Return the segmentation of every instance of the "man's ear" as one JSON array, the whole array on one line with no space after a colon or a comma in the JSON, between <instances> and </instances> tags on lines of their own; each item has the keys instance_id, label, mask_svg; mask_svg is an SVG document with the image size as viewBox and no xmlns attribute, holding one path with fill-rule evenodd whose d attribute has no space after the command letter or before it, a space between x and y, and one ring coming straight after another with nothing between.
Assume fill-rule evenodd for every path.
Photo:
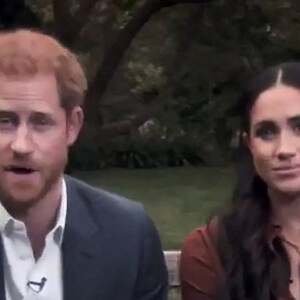
<instances>
[{"instance_id":1,"label":"man's ear","mask_svg":"<svg viewBox=\"0 0 300 300\"><path fill-rule=\"evenodd\" d=\"M67 115L67 138L68 146L70 146L74 144L77 139L83 124L84 115L81 107L79 106L77 106L73 108L73 110L68 114Z\"/></svg>"}]
</instances>

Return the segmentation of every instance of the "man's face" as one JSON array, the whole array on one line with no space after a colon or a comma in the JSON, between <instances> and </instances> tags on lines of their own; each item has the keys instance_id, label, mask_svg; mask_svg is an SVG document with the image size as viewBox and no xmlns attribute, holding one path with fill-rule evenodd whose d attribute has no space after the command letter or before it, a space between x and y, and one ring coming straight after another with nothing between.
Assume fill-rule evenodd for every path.
<instances>
[{"instance_id":1,"label":"man's face","mask_svg":"<svg viewBox=\"0 0 300 300\"><path fill-rule=\"evenodd\" d=\"M8 206L17 207L29 207L48 193L62 174L67 161L68 148L76 139L82 123L82 112L80 107L75 107L67 117L65 110L61 107L56 80L53 74L39 74L26 79L14 78L0 75L0 200Z\"/></svg>"}]
</instances>

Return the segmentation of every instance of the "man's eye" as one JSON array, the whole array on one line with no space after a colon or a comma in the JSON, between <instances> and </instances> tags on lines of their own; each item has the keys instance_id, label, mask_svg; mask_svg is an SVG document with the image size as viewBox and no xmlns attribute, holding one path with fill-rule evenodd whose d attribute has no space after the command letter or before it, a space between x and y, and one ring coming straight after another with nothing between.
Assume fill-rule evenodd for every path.
<instances>
[{"instance_id":1,"label":"man's eye","mask_svg":"<svg viewBox=\"0 0 300 300\"><path fill-rule=\"evenodd\" d=\"M7 124L11 123L11 122L10 118L0 118L0 123L3 124Z\"/></svg>"},{"instance_id":2,"label":"man's eye","mask_svg":"<svg viewBox=\"0 0 300 300\"><path fill-rule=\"evenodd\" d=\"M14 125L11 119L12 118L7 117L4 117L0 118L0 127L3 128L9 128L13 126Z\"/></svg>"},{"instance_id":3,"label":"man's eye","mask_svg":"<svg viewBox=\"0 0 300 300\"><path fill-rule=\"evenodd\" d=\"M32 119L32 123L33 127L37 129L38 130L44 130L48 128L50 125L51 127L51 123L48 119L44 118L38 118L33 120Z\"/></svg>"},{"instance_id":4,"label":"man's eye","mask_svg":"<svg viewBox=\"0 0 300 300\"><path fill-rule=\"evenodd\" d=\"M50 123L46 120L44 119L40 119L35 121L35 125L44 126L49 124Z\"/></svg>"},{"instance_id":5,"label":"man's eye","mask_svg":"<svg viewBox=\"0 0 300 300\"><path fill-rule=\"evenodd\" d=\"M294 130L298 133L300 133L300 123L298 124L296 124L294 128Z\"/></svg>"}]
</instances>

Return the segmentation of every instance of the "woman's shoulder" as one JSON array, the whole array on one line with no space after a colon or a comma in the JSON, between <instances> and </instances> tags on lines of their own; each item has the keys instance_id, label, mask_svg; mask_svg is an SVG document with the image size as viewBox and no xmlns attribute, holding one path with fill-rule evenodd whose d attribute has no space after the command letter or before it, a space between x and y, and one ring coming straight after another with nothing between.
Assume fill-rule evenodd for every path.
<instances>
[{"instance_id":1,"label":"woman's shoulder","mask_svg":"<svg viewBox=\"0 0 300 300\"><path fill-rule=\"evenodd\" d=\"M216 241L217 237L218 227L216 222L212 222L207 225L197 228L186 237L182 250L180 271L182 283L182 292L185 297L184 299L198 299L196 295L203 295L210 296L214 294L216 286L223 274L217 251ZM193 297L189 297L188 295L193 295Z\"/></svg>"},{"instance_id":2,"label":"woman's shoulder","mask_svg":"<svg viewBox=\"0 0 300 300\"><path fill-rule=\"evenodd\" d=\"M216 252L216 244L218 232L218 225L217 221L211 221L211 222L204 226L199 227L194 230L190 233L187 236L184 243L184 247L182 248L187 248L191 250L195 249L198 253L200 249L201 250L205 251L204 252L208 250L211 251Z\"/></svg>"}]
</instances>

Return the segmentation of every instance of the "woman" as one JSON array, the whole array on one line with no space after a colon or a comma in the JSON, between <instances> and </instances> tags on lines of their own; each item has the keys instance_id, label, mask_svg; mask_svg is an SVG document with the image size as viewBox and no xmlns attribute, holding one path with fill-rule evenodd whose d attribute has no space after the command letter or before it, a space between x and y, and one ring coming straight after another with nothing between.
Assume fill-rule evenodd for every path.
<instances>
[{"instance_id":1,"label":"woman","mask_svg":"<svg viewBox=\"0 0 300 300\"><path fill-rule=\"evenodd\" d=\"M285 63L266 70L250 85L241 99L242 134L241 139L242 160L239 170L237 187L234 193L232 205L229 211L217 217L206 226L197 229L187 237L183 247L181 260L182 300L208 300L212 299L249 300L277 300L300 299L300 279L299 275L300 265L300 63Z\"/></svg>"}]
</instances>

